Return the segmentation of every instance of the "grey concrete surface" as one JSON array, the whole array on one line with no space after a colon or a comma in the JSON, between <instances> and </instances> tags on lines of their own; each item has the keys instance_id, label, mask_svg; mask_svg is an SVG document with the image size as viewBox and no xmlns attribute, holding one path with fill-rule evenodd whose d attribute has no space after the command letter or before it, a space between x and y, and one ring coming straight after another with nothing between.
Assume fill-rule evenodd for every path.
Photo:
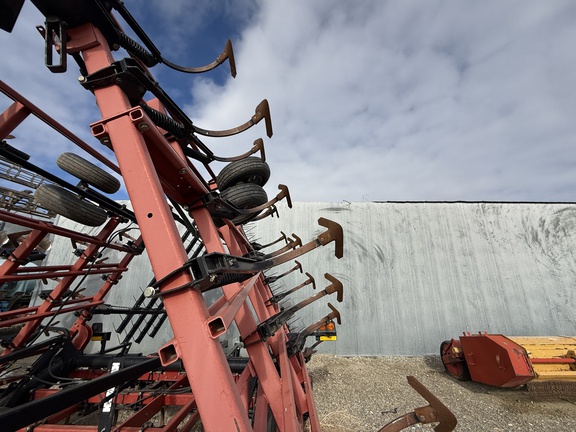
<instances>
[{"instance_id":1,"label":"grey concrete surface","mask_svg":"<svg viewBox=\"0 0 576 432\"><path fill-rule=\"evenodd\" d=\"M288 235L295 233L306 243L325 229L316 224L319 217L331 219L341 224L344 230L344 258L336 260L331 244L298 258L305 271L314 275L319 290L330 284L323 276L328 272L344 283L344 302L338 305L334 296L321 299L303 310L293 326L302 327L328 314L328 300L340 310L343 323L338 329L338 342L320 344L319 351L341 355L415 355L436 354L442 341L459 335L464 331L485 331L510 335L573 335L575 331L574 305L576 280L575 246L576 204L465 203L296 203L292 209L279 205L280 217L269 218L246 226L249 238L263 244L278 238L281 230ZM145 254L137 259L106 301L113 305L130 306L153 277ZM49 257L49 263L73 259L71 242L60 239L55 242ZM135 352L151 352L172 337L169 325L155 339L134 347ZM275 292L287 290L306 280L305 274L293 273L274 284ZM289 305L314 294L310 285L290 296ZM91 276L83 282L87 296L102 283L98 276ZM104 316L105 327L113 332L120 319L116 316ZM294 265L290 262L271 270L268 275L280 274ZM122 339L123 335L113 336L112 344ZM68 221L65 226L79 226Z\"/></svg>"},{"instance_id":2,"label":"grey concrete surface","mask_svg":"<svg viewBox=\"0 0 576 432\"><path fill-rule=\"evenodd\" d=\"M325 217L341 224L344 230L344 258L336 261L329 246L298 259L319 282L327 271L344 283L344 302L337 306L334 298L329 300L341 310L342 320L338 342L321 344L320 351L343 355L413 355L436 354L442 341L467 332L485 331L510 335L575 335L575 318L573 311L576 281L575 243L576 237L576 206L571 204L445 203L304 203L295 203L293 210L280 207L280 218L269 218L256 223L249 233L263 244L278 237L279 231L294 232L306 241L324 230L316 222L319 217ZM321 317L329 311L321 300L307 308L302 324ZM281 280L285 289L298 284L304 277L291 275ZM313 293L306 289L298 292L294 300Z\"/></svg>"}]
</instances>

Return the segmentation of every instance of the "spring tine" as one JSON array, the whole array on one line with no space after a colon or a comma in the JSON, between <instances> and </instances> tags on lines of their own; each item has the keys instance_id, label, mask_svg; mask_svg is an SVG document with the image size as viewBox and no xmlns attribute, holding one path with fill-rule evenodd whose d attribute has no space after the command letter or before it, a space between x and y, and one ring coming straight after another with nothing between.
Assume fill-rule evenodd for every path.
<instances>
[{"instance_id":1,"label":"spring tine","mask_svg":"<svg viewBox=\"0 0 576 432\"><path fill-rule=\"evenodd\" d=\"M325 289L328 294L330 294L336 292L337 294L337 301L342 303L343 299L343 286L341 282L337 279L328 273L325 273L325 278L326 278L333 283Z\"/></svg>"},{"instance_id":2,"label":"spring tine","mask_svg":"<svg viewBox=\"0 0 576 432\"><path fill-rule=\"evenodd\" d=\"M251 214L256 215L262 211L269 208L281 200L286 198L288 207L292 209L292 204L289 191L287 186L281 184L277 187L281 190L275 197L266 203L260 206L249 209L244 209L239 212L240 216L231 221L237 224L239 220L245 219L245 216ZM266 215L258 218L259 219L269 215L267 213ZM255 217L254 220L258 220Z\"/></svg>"},{"instance_id":3,"label":"spring tine","mask_svg":"<svg viewBox=\"0 0 576 432\"><path fill-rule=\"evenodd\" d=\"M305 274L309 277L306 281L291 289L282 293L273 296L269 299L266 301L271 304L273 303L277 303L281 300L285 298L287 296L312 283L313 284L313 288L316 289L315 282L314 278L308 273Z\"/></svg>"},{"instance_id":4,"label":"spring tine","mask_svg":"<svg viewBox=\"0 0 576 432\"><path fill-rule=\"evenodd\" d=\"M338 324L341 325L341 317L339 311L330 303L328 303L329 308L333 311L327 316L330 320L336 319Z\"/></svg>"},{"instance_id":5,"label":"spring tine","mask_svg":"<svg viewBox=\"0 0 576 432\"><path fill-rule=\"evenodd\" d=\"M265 98L255 109L255 113L250 120L237 127L225 130L215 131L204 129L194 125L193 127L195 132L203 136L216 137L223 137L235 135L244 131L245 131L261 121L263 119L265 120L267 135L270 138L273 134L271 122L270 111L268 102Z\"/></svg>"},{"instance_id":6,"label":"spring tine","mask_svg":"<svg viewBox=\"0 0 576 432\"><path fill-rule=\"evenodd\" d=\"M201 73L209 71L217 67L223 63L228 59L229 60L231 76L234 77L236 76L236 68L234 55L230 39L228 39L226 43L223 51L214 61L207 65L199 67L183 67L175 64L165 59L162 59L162 63L163 63L169 67L181 72L190 73Z\"/></svg>"},{"instance_id":7,"label":"spring tine","mask_svg":"<svg viewBox=\"0 0 576 432\"><path fill-rule=\"evenodd\" d=\"M252 219L252 221L256 221L261 220L269 216L274 216L275 213L278 218L279 216L277 209L275 205L271 205L266 211L256 217Z\"/></svg>"},{"instance_id":8,"label":"spring tine","mask_svg":"<svg viewBox=\"0 0 576 432\"><path fill-rule=\"evenodd\" d=\"M304 329L301 333L307 337L317 330L321 327L325 325L332 320L336 318L339 325L341 324L341 320L339 311L330 303L328 303L329 308L330 307L331 311L330 313L318 321L310 325Z\"/></svg>"},{"instance_id":9,"label":"spring tine","mask_svg":"<svg viewBox=\"0 0 576 432\"><path fill-rule=\"evenodd\" d=\"M337 292L337 301L342 302L343 292L343 286L341 282L328 273L325 273L325 277L333 283L329 284L323 291L321 291L315 295L304 300L300 302L291 308L286 309L294 313L322 297Z\"/></svg>"},{"instance_id":10,"label":"spring tine","mask_svg":"<svg viewBox=\"0 0 576 432\"><path fill-rule=\"evenodd\" d=\"M335 256L340 259L343 255L343 231L340 225L334 222L324 218L320 218L318 221L320 225L328 228L325 232L321 233L316 239L294 250L285 253L281 255L268 260L272 262L270 266L271 267L284 263L308 252L320 246L325 246L331 242L335 242Z\"/></svg>"},{"instance_id":11,"label":"spring tine","mask_svg":"<svg viewBox=\"0 0 576 432\"><path fill-rule=\"evenodd\" d=\"M221 157L214 155L213 158L215 161L222 162L232 162L244 159L247 157L260 151L261 155L260 157L262 161L265 161L265 155L264 144L263 140L260 138L254 141L253 146L249 151L240 155L231 157Z\"/></svg>"},{"instance_id":12,"label":"spring tine","mask_svg":"<svg viewBox=\"0 0 576 432\"><path fill-rule=\"evenodd\" d=\"M277 276L274 276L266 277L266 280L269 285L275 282L281 278L297 270L299 270L301 274L302 272L302 267L300 263L296 260L295 259L296 266L281 274ZM309 277L313 279L308 273L306 273ZM315 290L315 286L314 284L314 288Z\"/></svg>"},{"instance_id":13,"label":"spring tine","mask_svg":"<svg viewBox=\"0 0 576 432\"><path fill-rule=\"evenodd\" d=\"M302 242L300 238L294 234L291 235L295 238L295 240L289 239L287 244L284 247L264 256L263 258L265 259L272 258L281 254L287 251L292 250L302 245Z\"/></svg>"},{"instance_id":14,"label":"spring tine","mask_svg":"<svg viewBox=\"0 0 576 432\"><path fill-rule=\"evenodd\" d=\"M289 242L285 233L281 231L281 237L276 240L272 242L265 245L261 245L260 249L263 249L270 246L280 242L280 241L284 241L287 243Z\"/></svg>"}]
</instances>

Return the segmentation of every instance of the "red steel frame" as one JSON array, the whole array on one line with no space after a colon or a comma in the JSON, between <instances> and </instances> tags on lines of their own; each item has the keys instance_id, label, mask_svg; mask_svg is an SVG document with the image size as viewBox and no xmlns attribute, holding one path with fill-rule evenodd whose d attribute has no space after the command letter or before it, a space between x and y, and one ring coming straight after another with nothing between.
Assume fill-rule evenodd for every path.
<instances>
[{"instance_id":1,"label":"red steel frame","mask_svg":"<svg viewBox=\"0 0 576 432\"><path fill-rule=\"evenodd\" d=\"M162 297L174 335L173 340L160 350L174 354L173 358L164 357L165 363L181 358L187 374L173 385L181 388L185 379L191 387L191 394L158 396L146 402L144 408L114 430L136 430L164 405L173 404L183 407L164 428L151 428L146 430L189 430L200 418L206 431L235 431L266 430L268 408L272 412L279 431L302 431L307 418L312 432L320 430L309 377L302 353L287 356L287 328L283 327L265 341L255 340L246 346L250 361L242 374L233 376L218 338L234 320L242 338L255 334L257 324L279 312L278 306L265 303L272 293L260 272L246 282L222 286L224 296L208 308L201 292L191 289L174 291ZM131 201L141 235L134 245L145 244L155 278L159 281L186 262L188 258L165 195L185 206L197 201L208 192L208 187L178 147L170 143L141 109L132 107L120 87L112 85L95 89L94 94L103 119L91 125L92 134L115 152L119 168L0 81L1 90L16 102L0 117L0 139L4 138L30 114L37 116L114 170L121 173ZM0 268L0 283L12 280L61 278L50 297L40 305L16 311L0 313L0 327L21 323L25 325L2 355L6 355L24 346L46 317L74 310L83 311L70 330L75 347L82 350L90 340L93 332L87 323L90 308L102 304L106 295L121 276L136 253L136 248L106 241L122 220L118 217L111 218L97 235L90 236L0 210L0 219L30 228L31 232ZM197 204L190 210L207 252L219 252L242 256L248 252L248 242L241 229L228 221L218 229L206 207ZM48 233L90 244L73 265L36 267L33 274L19 264ZM114 60L107 42L98 29L89 23L69 31L68 53L81 53L89 74L110 65ZM108 274L104 283L95 296L69 301L66 309L58 309L58 302L78 277L86 274L88 267L90 274ZM43 424L35 426L36 431L80 431L95 430L94 426L53 425L70 414L78 407L74 406L51 417ZM193 281L190 272L184 270L160 284L160 294ZM125 253L124 259L112 264L93 264L94 259L105 246ZM259 383L253 427L247 409L254 403L247 398L247 382L255 376ZM37 390L37 398L51 394L54 390ZM182 422L195 406L198 410L182 426ZM120 404L135 396L123 395ZM248 300L256 313L254 318Z\"/></svg>"}]
</instances>

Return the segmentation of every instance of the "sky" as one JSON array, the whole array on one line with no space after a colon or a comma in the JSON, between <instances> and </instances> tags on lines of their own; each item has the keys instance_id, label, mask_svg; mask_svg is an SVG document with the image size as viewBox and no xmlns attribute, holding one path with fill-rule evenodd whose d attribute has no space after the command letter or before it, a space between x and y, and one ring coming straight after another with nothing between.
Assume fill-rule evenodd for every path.
<instances>
[{"instance_id":1,"label":"sky","mask_svg":"<svg viewBox=\"0 0 576 432\"><path fill-rule=\"evenodd\" d=\"M127 6L167 60L185 66L200 66L215 60L229 37L234 47L238 76L230 77L227 63L209 73L197 75L176 74L161 64L151 69L156 79L199 127L207 129L228 129L249 120L261 99L269 100L275 136L268 140L262 123L246 133L225 139L201 138L218 155L229 156L245 152L256 138L263 138L272 175L266 189L270 197L277 193L277 184L287 184L293 201L361 202L366 201L576 201L576 82L576 3L571 0L528 1L522 0L426 0L365 0L361 2L306 0L197 0L125 0ZM100 150L99 142L89 136L89 124L100 119L92 95L77 84L78 71L71 59L66 74L52 74L43 66L43 41L34 28L43 18L28 0L12 33L0 32L0 78ZM61 174L53 163L60 153L74 148L35 120L28 120L15 131L12 143L31 153L33 162ZM0 96L0 111L10 103ZM214 171L224 166L214 162Z\"/></svg>"}]
</instances>

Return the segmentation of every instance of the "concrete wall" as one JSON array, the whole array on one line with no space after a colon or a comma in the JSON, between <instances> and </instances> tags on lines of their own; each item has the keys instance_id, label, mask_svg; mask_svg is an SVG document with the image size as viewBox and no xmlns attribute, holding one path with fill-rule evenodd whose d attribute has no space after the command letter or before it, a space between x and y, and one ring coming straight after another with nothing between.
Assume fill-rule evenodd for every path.
<instances>
[{"instance_id":1,"label":"concrete wall","mask_svg":"<svg viewBox=\"0 0 576 432\"><path fill-rule=\"evenodd\" d=\"M344 229L344 258L336 260L332 244L298 258L305 270L313 275L320 289L330 283L322 277L327 271L344 283L344 302L337 305L335 297L322 299L304 309L295 325L302 327L328 314L327 300L331 302L341 311L343 323L338 329L339 342L320 344L320 351L344 355L409 355L436 354L442 341L459 335L464 331L485 331L510 335L575 335L574 307L576 279L575 247L576 233L576 205L567 204L435 203L296 203L292 210L279 206L280 218L268 218L245 227L250 238L263 244L278 238L281 230L287 234L296 233L306 243L325 229L316 224L320 216L341 223ZM109 304L129 306L140 294L152 276L146 256L137 259L108 299ZM50 258L52 263L71 257L70 241L55 241ZM156 339L135 347L136 351L151 352L171 337L170 327L166 326ZM276 282L274 289L279 293L306 280L305 274L294 273ZM310 285L290 297L291 304L315 293ZM102 283L95 275L84 281L88 295ZM106 327L111 330L119 323L119 317L104 317ZM279 274L294 266L292 261L272 270L268 274Z\"/></svg>"},{"instance_id":2,"label":"concrete wall","mask_svg":"<svg viewBox=\"0 0 576 432\"><path fill-rule=\"evenodd\" d=\"M576 205L567 204L434 203L295 203L294 210L280 209L280 218L269 218L255 224L251 233L263 244L277 237L280 230L291 233L290 228L305 241L322 231L315 221L322 216L343 224L345 257L340 260L330 257L332 249L327 247L298 259L318 282L327 271L344 282L344 302L338 306L343 319L338 342L321 344L322 351L345 355L407 355L436 354L442 341L459 335L464 331L485 331L510 335L576 335L574 313L576 278ZM307 308L305 323L325 315L328 310L321 300ZM285 289L298 284L304 277L292 275L281 280ZM296 299L312 294L310 289L304 289Z\"/></svg>"}]
</instances>

